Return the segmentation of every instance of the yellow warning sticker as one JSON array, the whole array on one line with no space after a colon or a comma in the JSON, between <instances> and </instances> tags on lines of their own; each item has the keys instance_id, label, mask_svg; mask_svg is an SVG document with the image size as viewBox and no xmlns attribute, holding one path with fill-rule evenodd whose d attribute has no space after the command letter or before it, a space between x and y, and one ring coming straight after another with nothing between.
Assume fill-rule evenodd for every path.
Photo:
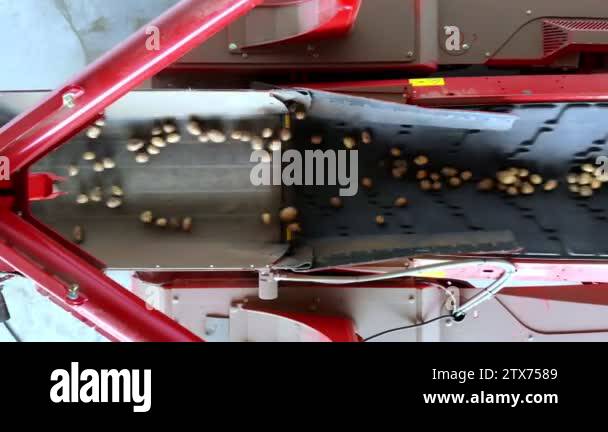
<instances>
[{"instance_id":1,"label":"yellow warning sticker","mask_svg":"<svg viewBox=\"0 0 608 432\"><path fill-rule=\"evenodd\" d=\"M438 279L447 277L447 273L444 271L434 270L436 271L430 271L418 274L419 275L415 275L419 277L430 278L438 278Z\"/></svg>"},{"instance_id":2,"label":"yellow warning sticker","mask_svg":"<svg viewBox=\"0 0 608 432\"><path fill-rule=\"evenodd\" d=\"M413 87L419 87L440 86L445 86L445 79L443 78L424 78L422 79L410 79L409 82Z\"/></svg>"}]
</instances>

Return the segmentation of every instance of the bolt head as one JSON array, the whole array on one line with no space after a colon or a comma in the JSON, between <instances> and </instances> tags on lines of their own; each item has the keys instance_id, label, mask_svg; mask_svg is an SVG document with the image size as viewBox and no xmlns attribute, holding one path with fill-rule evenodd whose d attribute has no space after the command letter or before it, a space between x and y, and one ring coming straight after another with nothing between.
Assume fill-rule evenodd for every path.
<instances>
[{"instance_id":1,"label":"bolt head","mask_svg":"<svg viewBox=\"0 0 608 432\"><path fill-rule=\"evenodd\" d=\"M68 299L73 300L77 300L79 297L79 285L77 284L72 284L68 289L68 293L67 295Z\"/></svg>"},{"instance_id":2,"label":"bolt head","mask_svg":"<svg viewBox=\"0 0 608 432\"><path fill-rule=\"evenodd\" d=\"M470 49L470 45L466 43L462 45L462 49L465 50L466 50Z\"/></svg>"},{"instance_id":3,"label":"bolt head","mask_svg":"<svg viewBox=\"0 0 608 432\"><path fill-rule=\"evenodd\" d=\"M408 51L407 53L407 57L411 58L412 57L414 56L414 52L412 51Z\"/></svg>"},{"instance_id":4,"label":"bolt head","mask_svg":"<svg viewBox=\"0 0 608 432\"><path fill-rule=\"evenodd\" d=\"M239 49L238 44L234 43L230 43L228 47L230 51L235 51Z\"/></svg>"}]
</instances>

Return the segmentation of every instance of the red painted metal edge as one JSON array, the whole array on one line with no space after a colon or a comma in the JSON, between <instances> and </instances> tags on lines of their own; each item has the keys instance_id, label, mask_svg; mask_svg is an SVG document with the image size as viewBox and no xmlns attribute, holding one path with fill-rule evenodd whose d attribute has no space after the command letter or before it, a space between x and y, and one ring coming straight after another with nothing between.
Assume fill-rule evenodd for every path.
<instances>
[{"instance_id":1,"label":"red painted metal edge","mask_svg":"<svg viewBox=\"0 0 608 432\"><path fill-rule=\"evenodd\" d=\"M123 43L91 65L83 72L55 91L34 109L19 116L0 130L0 154L9 157L11 172L16 172L28 166L72 137L102 114L106 107L146 80L178 60L189 51L208 39L259 4L263 0L183 0L159 18L143 28ZM159 38L157 47L152 42L155 35ZM66 96L69 103L64 103Z\"/></svg>"},{"instance_id":2,"label":"red painted metal edge","mask_svg":"<svg viewBox=\"0 0 608 432\"><path fill-rule=\"evenodd\" d=\"M318 16L320 24L302 33L285 38L257 44L245 45L241 49L259 48L288 43L301 43L342 37L350 32L355 23L361 6L362 0L302 0L298 1L288 0L266 0L262 6L267 7L305 6L306 3L315 2Z\"/></svg>"},{"instance_id":3,"label":"red painted metal edge","mask_svg":"<svg viewBox=\"0 0 608 432\"><path fill-rule=\"evenodd\" d=\"M596 103L608 101L608 74L575 74L573 75L534 75L483 77L465 77L445 78L445 85L437 86L421 86L415 87L409 84L405 87L408 103L425 106L453 106L541 103L585 102Z\"/></svg>"},{"instance_id":4,"label":"red painted metal edge","mask_svg":"<svg viewBox=\"0 0 608 432\"><path fill-rule=\"evenodd\" d=\"M66 179L52 173L33 173L28 176L28 197L29 201L34 201L51 200L67 193L56 190L55 185L57 183L62 182Z\"/></svg>"}]
</instances>

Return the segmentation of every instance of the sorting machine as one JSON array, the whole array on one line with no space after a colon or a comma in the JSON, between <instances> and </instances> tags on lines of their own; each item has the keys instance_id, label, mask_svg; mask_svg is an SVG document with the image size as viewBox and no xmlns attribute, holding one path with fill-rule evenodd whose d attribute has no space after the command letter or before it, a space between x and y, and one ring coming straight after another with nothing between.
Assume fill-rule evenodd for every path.
<instances>
[{"instance_id":1,"label":"sorting machine","mask_svg":"<svg viewBox=\"0 0 608 432\"><path fill-rule=\"evenodd\" d=\"M608 152L608 76L604 65L608 50L608 6L596 1L376 0L183 0L54 91L4 91L0 96L0 155L8 160L7 174L0 183L0 259L4 272L31 278L42 293L113 341L327 341L608 340ZM357 193L345 196L339 181L256 184L252 179L253 152L267 151L268 158L257 160L270 169L284 169L287 151L344 156ZM107 273L118 271L130 274L130 285L118 284ZM332 170L329 155L314 171Z\"/></svg>"}]
</instances>

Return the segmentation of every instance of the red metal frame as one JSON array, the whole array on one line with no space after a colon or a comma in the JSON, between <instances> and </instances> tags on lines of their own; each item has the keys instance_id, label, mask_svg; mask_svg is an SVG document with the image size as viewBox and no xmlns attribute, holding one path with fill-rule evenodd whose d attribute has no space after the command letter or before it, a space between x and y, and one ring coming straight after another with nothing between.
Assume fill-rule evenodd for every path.
<instances>
[{"instance_id":1,"label":"red metal frame","mask_svg":"<svg viewBox=\"0 0 608 432\"><path fill-rule=\"evenodd\" d=\"M474 77L445 77L441 85L413 85L412 80L406 79L366 81L356 81L333 83L321 83L293 85L341 93L355 93L361 96L390 98L403 101L410 104L431 107L541 103L572 102L583 102L598 103L608 101L608 73L598 73L596 74L486 76Z\"/></svg>"},{"instance_id":2,"label":"red metal frame","mask_svg":"<svg viewBox=\"0 0 608 432\"><path fill-rule=\"evenodd\" d=\"M360 9L362 0L265 0L261 7L281 7L298 5L302 5L306 3L315 2L318 9L318 17L321 22L317 27L314 27L300 34L284 39L258 44L243 46L243 50L270 46L278 44L291 43L300 43L333 38L341 37L347 34L353 27Z\"/></svg>"}]
</instances>

